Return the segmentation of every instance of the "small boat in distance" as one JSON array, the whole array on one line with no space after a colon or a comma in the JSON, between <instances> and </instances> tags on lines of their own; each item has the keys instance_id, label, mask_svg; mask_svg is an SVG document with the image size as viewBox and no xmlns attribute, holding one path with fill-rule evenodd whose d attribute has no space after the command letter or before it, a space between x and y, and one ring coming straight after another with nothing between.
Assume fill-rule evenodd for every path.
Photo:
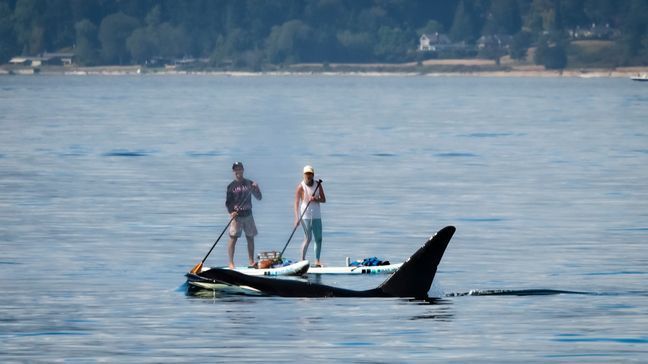
<instances>
[{"instance_id":1,"label":"small boat in distance","mask_svg":"<svg viewBox=\"0 0 648 364\"><path fill-rule=\"evenodd\" d=\"M640 74L639 74L636 76L631 77L632 80L637 81L648 81L648 74L644 73Z\"/></svg>"}]
</instances>

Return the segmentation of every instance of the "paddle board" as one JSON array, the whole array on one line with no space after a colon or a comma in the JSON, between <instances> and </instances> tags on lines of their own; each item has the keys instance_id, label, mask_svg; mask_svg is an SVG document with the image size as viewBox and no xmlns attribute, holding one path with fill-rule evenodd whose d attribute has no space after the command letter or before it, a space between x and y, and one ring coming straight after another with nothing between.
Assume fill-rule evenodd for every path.
<instances>
[{"instance_id":1,"label":"paddle board","mask_svg":"<svg viewBox=\"0 0 648 364\"><path fill-rule=\"evenodd\" d=\"M297 276L302 275L306 273L309 267L309 260L303 260L289 265L272 268L263 269L251 268L243 267L233 269L246 275L259 276ZM211 269L214 267L203 267L201 273Z\"/></svg>"},{"instance_id":2,"label":"paddle board","mask_svg":"<svg viewBox=\"0 0 648 364\"><path fill-rule=\"evenodd\" d=\"M328 267L314 267L312 266L308 269L307 274L390 274L395 272L404 263L395 264L376 266L350 266Z\"/></svg>"}]
</instances>

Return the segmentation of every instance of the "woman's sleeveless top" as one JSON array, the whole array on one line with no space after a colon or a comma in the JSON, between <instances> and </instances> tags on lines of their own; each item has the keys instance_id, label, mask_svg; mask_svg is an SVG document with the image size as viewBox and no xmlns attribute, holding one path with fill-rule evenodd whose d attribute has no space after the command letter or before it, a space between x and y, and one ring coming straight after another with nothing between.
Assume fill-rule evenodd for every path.
<instances>
[{"instance_id":1,"label":"woman's sleeveless top","mask_svg":"<svg viewBox=\"0 0 648 364\"><path fill-rule=\"evenodd\" d=\"M301 204L301 213L303 213L303 219L321 219L320 202L312 201L308 206L308 208L304 214L304 210L314 192L318 185L315 181L312 186L308 186L303 180L301 183L304 193L302 197ZM318 188L316 194L315 192L315 197L320 197L320 191Z\"/></svg>"}]
</instances>

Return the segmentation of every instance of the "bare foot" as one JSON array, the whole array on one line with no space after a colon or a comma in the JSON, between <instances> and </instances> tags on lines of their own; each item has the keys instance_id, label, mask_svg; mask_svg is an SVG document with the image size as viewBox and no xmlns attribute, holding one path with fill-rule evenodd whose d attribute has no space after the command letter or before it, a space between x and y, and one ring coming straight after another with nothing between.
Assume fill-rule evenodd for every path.
<instances>
[{"instance_id":1,"label":"bare foot","mask_svg":"<svg viewBox=\"0 0 648 364\"><path fill-rule=\"evenodd\" d=\"M235 265L232 263L229 264L229 269L235 269Z\"/></svg>"}]
</instances>

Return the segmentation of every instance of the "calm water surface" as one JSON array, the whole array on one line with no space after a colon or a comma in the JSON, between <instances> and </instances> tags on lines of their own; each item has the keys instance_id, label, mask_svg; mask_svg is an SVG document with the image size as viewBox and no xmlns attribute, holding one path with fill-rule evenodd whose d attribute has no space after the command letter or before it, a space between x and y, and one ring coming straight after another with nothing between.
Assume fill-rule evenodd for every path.
<instances>
[{"instance_id":1,"label":"calm water surface","mask_svg":"<svg viewBox=\"0 0 648 364\"><path fill-rule=\"evenodd\" d=\"M71 77L0 77L0 362L138 362L321 361L370 362L642 362L648 355L648 85L623 79L543 79L399 77L377 78L349 77ZM432 234L447 224L457 227L430 294L441 298L432 303L399 299L297 299L232 296L186 297L183 274L202 258L228 221L224 206L225 188L232 178L230 165L238 159L246 164L246 176L260 183L265 199L255 202L255 218L260 230L256 251L282 249L292 229L292 197L304 164L312 164L325 186L323 262L333 265L374 255L394 262L406 259ZM321 277L322 283L366 290L380 284L385 277ZM219 242L206 264L226 264L225 242ZM288 256L298 257L299 231L288 247ZM236 262L245 264L245 243L238 243Z\"/></svg>"}]
</instances>

